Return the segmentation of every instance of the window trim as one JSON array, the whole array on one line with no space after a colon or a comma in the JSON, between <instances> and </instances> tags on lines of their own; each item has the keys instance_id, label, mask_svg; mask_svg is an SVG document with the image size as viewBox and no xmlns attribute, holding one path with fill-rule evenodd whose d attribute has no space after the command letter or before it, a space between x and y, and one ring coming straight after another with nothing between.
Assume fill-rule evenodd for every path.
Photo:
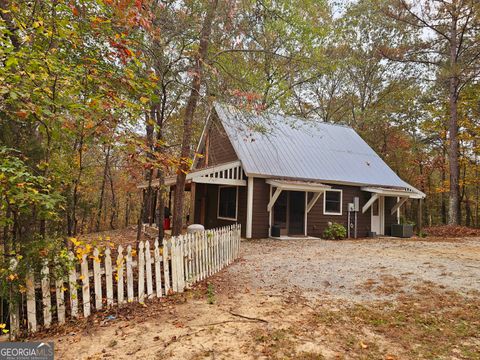
<instances>
[{"instance_id":1,"label":"window trim","mask_svg":"<svg viewBox=\"0 0 480 360\"><path fill-rule=\"evenodd\" d=\"M238 190L239 186L225 185L221 185L223 186L218 186L217 199L217 219L222 220L233 221L237 221L238 217L238 195L239 191ZM220 190L223 188L235 188L236 190L235 218L224 217L220 216L219 212L220 208Z\"/></svg>"},{"instance_id":2,"label":"window trim","mask_svg":"<svg viewBox=\"0 0 480 360\"><path fill-rule=\"evenodd\" d=\"M325 191L323 195L323 214L326 215L334 215L341 216L343 213L343 190L339 189L330 189ZM326 209L326 198L327 192L339 192L340 194L340 212L327 212Z\"/></svg>"}]
</instances>

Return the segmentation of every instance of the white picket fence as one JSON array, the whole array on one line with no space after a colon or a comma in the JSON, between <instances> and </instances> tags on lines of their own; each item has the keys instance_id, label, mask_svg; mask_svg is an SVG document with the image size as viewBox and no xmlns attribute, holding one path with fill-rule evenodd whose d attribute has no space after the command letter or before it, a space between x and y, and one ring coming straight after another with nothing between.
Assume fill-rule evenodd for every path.
<instances>
[{"instance_id":1,"label":"white picket fence","mask_svg":"<svg viewBox=\"0 0 480 360\"><path fill-rule=\"evenodd\" d=\"M239 224L175 237L163 241L163 247L159 246L157 239L151 248L149 241L140 242L137 251L128 246L125 254L122 245L118 247L115 260L111 249L106 248L103 254L95 247L91 256L83 255L76 269L71 271L67 280L52 280L49 274L49 268L47 264L43 267L41 277L37 282L33 275L28 277L26 283L26 325L29 332L36 332L40 326L49 327L53 322L64 323L69 318L88 317L92 311L123 304L127 302L144 302L147 298L160 297L179 292L217 272L234 261L238 257L240 245L241 228ZM24 323L13 315L11 325ZM73 260L75 254L69 253ZM11 328L12 332L19 330ZM40 305L41 309L36 308Z\"/></svg>"}]
</instances>

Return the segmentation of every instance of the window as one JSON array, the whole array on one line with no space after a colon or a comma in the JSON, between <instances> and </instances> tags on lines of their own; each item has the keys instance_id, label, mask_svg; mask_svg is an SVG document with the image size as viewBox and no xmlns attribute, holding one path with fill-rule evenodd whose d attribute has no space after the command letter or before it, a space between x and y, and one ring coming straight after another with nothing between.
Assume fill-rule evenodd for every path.
<instances>
[{"instance_id":1,"label":"window","mask_svg":"<svg viewBox=\"0 0 480 360\"><path fill-rule=\"evenodd\" d=\"M217 218L222 219L236 221L237 219L237 209L238 191L238 187L230 186L219 186L218 195L218 209Z\"/></svg>"},{"instance_id":2,"label":"window","mask_svg":"<svg viewBox=\"0 0 480 360\"><path fill-rule=\"evenodd\" d=\"M342 190L327 190L324 194L324 209L323 213L326 215L342 215Z\"/></svg>"}]
</instances>

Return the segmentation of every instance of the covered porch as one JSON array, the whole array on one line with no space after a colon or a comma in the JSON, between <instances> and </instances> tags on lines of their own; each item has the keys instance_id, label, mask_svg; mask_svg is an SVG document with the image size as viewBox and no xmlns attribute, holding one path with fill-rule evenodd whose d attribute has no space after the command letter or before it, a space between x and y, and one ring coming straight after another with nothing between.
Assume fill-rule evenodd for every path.
<instances>
[{"instance_id":1,"label":"covered porch","mask_svg":"<svg viewBox=\"0 0 480 360\"><path fill-rule=\"evenodd\" d=\"M270 188L269 202L267 208L269 219L269 237L280 239L303 238L308 238L308 214L325 191L331 189L331 186L316 182L298 181L292 181L272 179L267 179L266 182Z\"/></svg>"},{"instance_id":2,"label":"covered porch","mask_svg":"<svg viewBox=\"0 0 480 360\"><path fill-rule=\"evenodd\" d=\"M361 190L371 194L371 196L363 206L361 210L363 214L370 212L371 226L371 232L381 236L386 235L390 235L390 231L389 226L394 223L400 223L400 208L410 199L417 199L420 203L425 196L426 195L416 190L416 191L409 189L398 189L378 187L362 187ZM394 199L394 203L387 207L385 203L391 199ZM393 222L392 218L393 216L395 220Z\"/></svg>"}]
</instances>

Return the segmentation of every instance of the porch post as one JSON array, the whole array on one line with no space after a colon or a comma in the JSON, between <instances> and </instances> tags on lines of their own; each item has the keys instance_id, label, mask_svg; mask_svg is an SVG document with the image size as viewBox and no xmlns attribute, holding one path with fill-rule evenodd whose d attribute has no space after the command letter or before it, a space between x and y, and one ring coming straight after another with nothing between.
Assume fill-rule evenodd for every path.
<instances>
[{"instance_id":1,"label":"porch post","mask_svg":"<svg viewBox=\"0 0 480 360\"><path fill-rule=\"evenodd\" d=\"M254 178L250 176L248 177L247 186L247 202L246 223L246 236L247 240L252 238L252 232L253 210L253 194Z\"/></svg>"},{"instance_id":2,"label":"porch post","mask_svg":"<svg viewBox=\"0 0 480 360\"><path fill-rule=\"evenodd\" d=\"M423 203L423 199L421 198L419 199L418 199L417 218L417 231L418 235L421 235L423 227L423 211L422 207Z\"/></svg>"},{"instance_id":3,"label":"porch post","mask_svg":"<svg viewBox=\"0 0 480 360\"><path fill-rule=\"evenodd\" d=\"M196 183L192 181L191 186L190 194L191 198L190 200L191 202L189 216L190 224L195 224L195 210L196 200L195 202L196 194Z\"/></svg>"}]
</instances>

